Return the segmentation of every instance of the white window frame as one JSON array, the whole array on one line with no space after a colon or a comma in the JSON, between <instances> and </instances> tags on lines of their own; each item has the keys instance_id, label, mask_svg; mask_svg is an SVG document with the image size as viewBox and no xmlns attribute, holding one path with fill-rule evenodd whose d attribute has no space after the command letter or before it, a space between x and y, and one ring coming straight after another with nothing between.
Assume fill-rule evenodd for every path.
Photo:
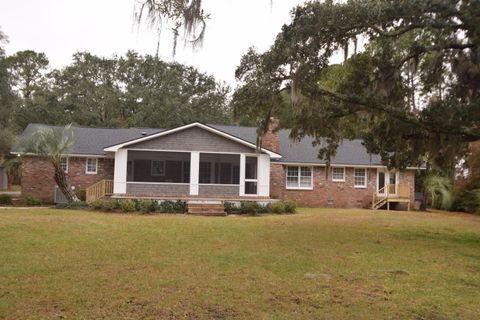
<instances>
[{"instance_id":1,"label":"white window frame","mask_svg":"<svg viewBox=\"0 0 480 320\"><path fill-rule=\"evenodd\" d=\"M357 188L367 188L368 183L367 180L367 176L368 176L367 172L367 168L354 168L354 172L353 176L354 182L354 187ZM364 184L362 185L357 185L356 182L356 174L357 170L363 170L364 174Z\"/></svg>"},{"instance_id":2,"label":"white window frame","mask_svg":"<svg viewBox=\"0 0 480 320\"><path fill-rule=\"evenodd\" d=\"M88 174L97 174L98 170L98 158L86 158L85 167L85 173ZM90 159L95 161L95 171L89 171L88 163Z\"/></svg>"},{"instance_id":3,"label":"white window frame","mask_svg":"<svg viewBox=\"0 0 480 320\"><path fill-rule=\"evenodd\" d=\"M165 161L163 160L151 160L151 176L165 176ZM162 165L158 168L161 168L161 172L159 173L154 172L154 163L156 163L157 162L161 164Z\"/></svg>"},{"instance_id":4,"label":"white window frame","mask_svg":"<svg viewBox=\"0 0 480 320\"><path fill-rule=\"evenodd\" d=\"M345 167L332 167L331 171L332 179L333 182L345 182L346 180L346 171ZM336 169L342 169L343 173L343 178L341 179L335 178L334 174L334 170Z\"/></svg>"},{"instance_id":5,"label":"white window frame","mask_svg":"<svg viewBox=\"0 0 480 320\"><path fill-rule=\"evenodd\" d=\"M69 165L69 157L61 157L60 160L60 168L64 169L62 167L62 159L65 159L66 167L64 170L65 173L68 173Z\"/></svg>"},{"instance_id":6,"label":"white window frame","mask_svg":"<svg viewBox=\"0 0 480 320\"><path fill-rule=\"evenodd\" d=\"M290 166L286 166L285 177L285 185L287 190L313 190L313 167L311 166L294 166L288 165ZM310 170L310 186L308 187L302 187L300 182L302 176L301 172L302 168L309 168ZM289 186L288 181L288 176L289 178L288 172L289 168L297 168L297 186Z\"/></svg>"}]
</instances>

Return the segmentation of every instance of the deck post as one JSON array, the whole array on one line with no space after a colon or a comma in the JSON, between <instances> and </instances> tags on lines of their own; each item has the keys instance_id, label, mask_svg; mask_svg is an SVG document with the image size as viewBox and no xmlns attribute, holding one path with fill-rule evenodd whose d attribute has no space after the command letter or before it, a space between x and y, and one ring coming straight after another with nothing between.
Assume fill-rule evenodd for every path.
<instances>
[{"instance_id":1,"label":"deck post","mask_svg":"<svg viewBox=\"0 0 480 320\"><path fill-rule=\"evenodd\" d=\"M196 151L192 151L191 153L190 168L190 192L189 190L190 195L198 195L199 193L199 169L200 157L200 153Z\"/></svg>"},{"instance_id":2,"label":"deck post","mask_svg":"<svg viewBox=\"0 0 480 320\"><path fill-rule=\"evenodd\" d=\"M390 208L390 203L387 198L387 209L389 212Z\"/></svg>"},{"instance_id":3,"label":"deck post","mask_svg":"<svg viewBox=\"0 0 480 320\"><path fill-rule=\"evenodd\" d=\"M239 192L239 196L244 196L245 194L245 168L246 158L245 154L240 154L240 181L239 185L240 189Z\"/></svg>"},{"instance_id":4,"label":"deck post","mask_svg":"<svg viewBox=\"0 0 480 320\"><path fill-rule=\"evenodd\" d=\"M120 149L115 153L114 171L114 175L113 194L126 194L127 169L128 151L125 149Z\"/></svg>"}]
</instances>

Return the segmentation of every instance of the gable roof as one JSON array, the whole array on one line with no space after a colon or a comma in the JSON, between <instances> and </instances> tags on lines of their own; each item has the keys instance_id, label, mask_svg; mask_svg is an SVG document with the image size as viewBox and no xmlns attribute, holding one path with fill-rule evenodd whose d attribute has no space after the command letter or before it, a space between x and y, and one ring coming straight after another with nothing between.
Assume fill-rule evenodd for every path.
<instances>
[{"instance_id":1,"label":"gable roof","mask_svg":"<svg viewBox=\"0 0 480 320\"><path fill-rule=\"evenodd\" d=\"M166 130L124 142L104 148L104 151L109 152L115 152L122 148L142 142L168 135L191 128L196 127L205 130L223 137L229 140L231 140L242 145L256 149L256 144L248 141L226 132L222 131L218 129L198 122L195 122L190 124ZM261 148L260 150L265 153L269 154L271 158L277 159L281 158L281 155L265 148Z\"/></svg>"},{"instance_id":2,"label":"gable roof","mask_svg":"<svg viewBox=\"0 0 480 320\"><path fill-rule=\"evenodd\" d=\"M72 127L73 133L75 137L75 141L72 154L77 155L105 156L104 149L121 144L126 143L161 133L169 130L157 128L124 128L118 129L104 128ZM305 137L297 142L292 142L289 137L290 133L289 129L279 130L281 159L275 161L279 163L302 163L316 165L326 165L325 161L318 158L318 154L319 146L312 146L313 138L309 137ZM361 140L344 140L340 145L335 156L330 163L333 165L376 166L383 166L379 155L369 155ZM207 125L203 125L249 143L251 146L256 144L256 127L220 125L211 124ZM40 124L29 124L24 131L21 136L24 137L31 135L37 128L46 127L60 127ZM22 153L17 145L12 148L12 153ZM141 134L145 132L147 136Z\"/></svg>"}]
</instances>

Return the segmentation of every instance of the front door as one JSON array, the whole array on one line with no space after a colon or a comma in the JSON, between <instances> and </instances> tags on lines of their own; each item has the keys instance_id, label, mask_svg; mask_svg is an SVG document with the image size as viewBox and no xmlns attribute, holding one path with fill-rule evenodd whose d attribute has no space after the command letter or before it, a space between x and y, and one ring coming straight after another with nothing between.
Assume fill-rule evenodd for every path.
<instances>
[{"instance_id":1,"label":"front door","mask_svg":"<svg viewBox=\"0 0 480 320\"><path fill-rule=\"evenodd\" d=\"M377 173L377 194L381 195L385 195L387 190L385 189L388 188L388 194L393 194L394 196L397 192L397 188L399 175L397 171L390 171L383 169L378 168Z\"/></svg>"}]
</instances>

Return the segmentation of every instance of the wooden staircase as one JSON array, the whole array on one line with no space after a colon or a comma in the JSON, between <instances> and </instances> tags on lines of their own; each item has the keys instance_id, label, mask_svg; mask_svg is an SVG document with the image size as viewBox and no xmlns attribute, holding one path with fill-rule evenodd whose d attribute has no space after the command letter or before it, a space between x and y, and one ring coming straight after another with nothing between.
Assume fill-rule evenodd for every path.
<instances>
[{"instance_id":1,"label":"wooden staircase","mask_svg":"<svg viewBox=\"0 0 480 320\"><path fill-rule=\"evenodd\" d=\"M86 202L89 203L101 198L112 195L113 191L113 181L111 180L101 180L96 183L86 188Z\"/></svg>"},{"instance_id":2,"label":"wooden staircase","mask_svg":"<svg viewBox=\"0 0 480 320\"><path fill-rule=\"evenodd\" d=\"M402 202L407 203L408 209L410 211L410 206L411 188L409 184L388 184L383 187L373 194L372 199L372 210L378 210L386 205L388 211L390 208L390 203L397 203Z\"/></svg>"},{"instance_id":3,"label":"wooden staircase","mask_svg":"<svg viewBox=\"0 0 480 320\"><path fill-rule=\"evenodd\" d=\"M227 216L224 210L224 206L222 201L208 200L191 200L187 202L188 208L188 214L202 216Z\"/></svg>"}]
</instances>

